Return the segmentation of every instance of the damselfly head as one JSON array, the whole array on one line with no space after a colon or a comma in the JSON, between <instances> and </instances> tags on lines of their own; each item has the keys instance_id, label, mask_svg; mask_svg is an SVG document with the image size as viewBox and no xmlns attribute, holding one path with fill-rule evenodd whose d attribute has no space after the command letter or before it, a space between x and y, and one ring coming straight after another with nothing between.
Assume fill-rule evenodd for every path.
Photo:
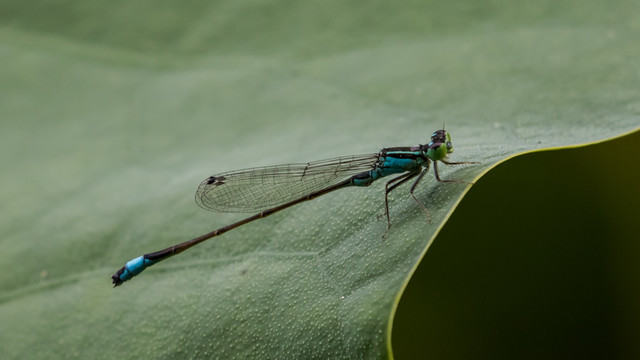
<instances>
[{"instance_id":1,"label":"damselfly head","mask_svg":"<svg viewBox=\"0 0 640 360\"><path fill-rule=\"evenodd\" d=\"M431 137L431 143L445 143L447 136L447 134L445 130L438 130L434 132Z\"/></svg>"},{"instance_id":2,"label":"damselfly head","mask_svg":"<svg viewBox=\"0 0 640 360\"><path fill-rule=\"evenodd\" d=\"M442 130L438 130L432 134L431 141L426 147L427 149L427 155L433 160L440 160L445 158L449 154L453 152L453 148L450 134L443 129Z\"/></svg>"},{"instance_id":3,"label":"damselfly head","mask_svg":"<svg viewBox=\"0 0 640 360\"><path fill-rule=\"evenodd\" d=\"M453 152L453 148L450 134L445 130L438 130L432 134L430 146L435 145L443 144L446 148L448 154Z\"/></svg>"}]
</instances>

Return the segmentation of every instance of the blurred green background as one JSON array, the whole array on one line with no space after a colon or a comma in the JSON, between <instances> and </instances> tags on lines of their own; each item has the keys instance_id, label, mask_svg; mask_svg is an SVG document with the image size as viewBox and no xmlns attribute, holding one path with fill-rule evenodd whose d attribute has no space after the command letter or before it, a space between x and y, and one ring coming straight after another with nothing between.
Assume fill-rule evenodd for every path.
<instances>
[{"instance_id":1,"label":"blurred green background","mask_svg":"<svg viewBox=\"0 0 640 360\"><path fill-rule=\"evenodd\" d=\"M235 231L148 273L134 285L111 290L108 277L129 258L239 220L236 214L209 214L192 204L194 187L207 175L223 170L374 151L383 146L415 144L444 122L454 135L457 159L486 160L479 166L443 170L468 178L515 152L601 140L640 126L639 3L635 1L399 1L296 3L285 1L34 1L0 0L0 201L3 216L0 222L0 347L7 357L221 357L385 357L389 311L405 277L436 230L404 192L393 193L392 212L398 216L387 243L378 241L385 225L375 220L381 204L376 188L335 194ZM637 265L638 133L628 137L585 148L529 154L505 162L479 180L444 227L402 299L394 328L394 349L398 358L487 358L640 357L635 342L638 326ZM431 179L418 189L418 196L431 200L441 220L464 187L441 187Z\"/></svg>"},{"instance_id":2,"label":"blurred green background","mask_svg":"<svg viewBox=\"0 0 640 360\"><path fill-rule=\"evenodd\" d=\"M639 359L640 353L640 208L640 131L629 136L582 148L540 152L519 156L500 165L481 178L466 196L431 246L403 295L394 323L393 348L397 359Z\"/></svg>"}]
</instances>

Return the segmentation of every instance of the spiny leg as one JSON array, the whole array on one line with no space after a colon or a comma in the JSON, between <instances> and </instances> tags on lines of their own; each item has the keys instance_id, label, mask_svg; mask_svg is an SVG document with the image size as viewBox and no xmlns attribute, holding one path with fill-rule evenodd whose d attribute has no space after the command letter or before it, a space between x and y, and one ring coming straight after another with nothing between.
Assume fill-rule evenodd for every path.
<instances>
[{"instance_id":1,"label":"spiny leg","mask_svg":"<svg viewBox=\"0 0 640 360\"><path fill-rule=\"evenodd\" d=\"M434 161L433 164L436 179L438 182L453 183L457 183L472 184L472 183L461 180L453 179L448 180L444 180L440 179L437 166L437 161ZM448 162L444 160L439 160L442 162L448 165L470 164L476 164L476 162Z\"/></svg>"},{"instance_id":2,"label":"spiny leg","mask_svg":"<svg viewBox=\"0 0 640 360\"><path fill-rule=\"evenodd\" d=\"M403 174L397 177L392 179L386 183L385 188L385 213L387 218L388 224L388 230L390 227L390 218L388 204L388 194L397 187L405 182L410 179L418 175L418 172L408 172L410 173ZM396 183L390 187L388 186L394 183Z\"/></svg>"},{"instance_id":3,"label":"spiny leg","mask_svg":"<svg viewBox=\"0 0 640 360\"><path fill-rule=\"evenodd\" d=\"M414 191L417 185L428 171L428 167L422 171L418 177L412 185L410 189L410 193L413 198L422 208L426 214L428 218L429 223L431 223L431 216L429 211L423 203L414 195ZM435 161L434 163L434 170L435 168Z\"/></svg>"},{"instance_id":4,"label":"spiny leg","mask_svg":"<svg viewBox=\"0 0 640 360\"><path fill-rule=\"evenodd\" d=\"M465 162L451 162L444 160L439 160L442 162L448 165L453 165L470 164L479 164L479 162L463 161Z\"/></svg>"}]
</instances>

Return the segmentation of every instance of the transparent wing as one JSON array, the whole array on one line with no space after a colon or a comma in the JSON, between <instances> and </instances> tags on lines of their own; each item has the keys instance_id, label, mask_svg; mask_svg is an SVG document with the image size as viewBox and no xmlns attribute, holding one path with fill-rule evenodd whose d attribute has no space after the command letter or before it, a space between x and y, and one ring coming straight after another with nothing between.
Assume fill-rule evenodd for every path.
<instances>
[{"instance_id":1,"label":"transparent wing","mask_svg":"<svg viewBox=\"0 0 640 360\"><path fill-rule=\"evenodd\" d=\"M204 209L220 212L247 212L262 211L296 199L311 193L338 183L356 174L373 169L378 159L378 154L359 155L347 156L305 163L280 165L251 168L224 173L207 178L200 185L196 193L196 202Z\"/></svg>"}]
</instances>

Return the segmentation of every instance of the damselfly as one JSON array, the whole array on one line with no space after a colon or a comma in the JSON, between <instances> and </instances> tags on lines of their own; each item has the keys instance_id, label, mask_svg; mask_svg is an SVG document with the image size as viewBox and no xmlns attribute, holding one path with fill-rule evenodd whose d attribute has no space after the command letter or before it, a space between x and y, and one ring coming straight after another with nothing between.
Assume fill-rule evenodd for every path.
<instances>
[{"instance_id":1,"label":"damselfly","mask_svg":"<svg viewBox=\"0 0 640 360\"><path fill-rule=\"evenodd\" d=\"M361 155L347 156L307 163L270 166L245 169L208 177L200 185L196 193L196 202L204 209L220 212L258 212L257 214L190 240L159 251L143 255L128 262L112 276L114 287L136 276L149 266L180 253L197 244L255 220L263 218L294 205L310 200L338 189L354 186L362 187L371 185L376 180L392 174L402 174L387 182L385 188L385 212L388 227L391 227L388 205L388 194L400 185L414 178L409 193L429 217L429 209L413 194L417 185L428 171L432 161L436 180L440 182L464 182L459 180L442 180L439 175L437 165L438 161L448 165L471 164L475 162L448 162L447 157L453 150L450 134L444 130L439 130L433 133L429 144L412 147L398 147L384 148L377 153Z\"/></svg>"}]
</instances>

